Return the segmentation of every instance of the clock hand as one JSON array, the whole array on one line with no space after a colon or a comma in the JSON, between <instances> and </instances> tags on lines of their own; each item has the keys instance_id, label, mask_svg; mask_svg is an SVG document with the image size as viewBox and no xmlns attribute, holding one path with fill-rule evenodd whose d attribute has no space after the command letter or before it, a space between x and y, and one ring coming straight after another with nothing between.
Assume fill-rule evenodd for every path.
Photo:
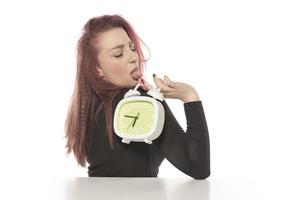
<instances>
[{"instance_id":1,"label":"clock hand","mask_svg":"<svg viewBox=\"0 0 300 200\"><path fill-rule=\"evenodd\" d=\"M127 129L128 129L135 120L133 120L130 124Z\"/></svg>"},{"instance_id":2,"label":"clock hand","mask_svg":"<svg viewBox=\"0 0 300 200\"><path fill-rule=\"evenodd\" d=\"M139 114L137 116L136 115L137 119L140 113L137 113Z\"/></svg>"},{"instance_id":3,"label":"clock hand","mask_svg":"<svg viewBox=\"0 0 300 200\"><path fill-rule=\"evenodd\" d=\"M134 122L132 126L133 128L135 124L137 119L139 118L135 118Z\"/></svg>"},{"instance_id":4,"label":"clock hand","mask_svg":"<svg viewBox=\"0 0 300 200\"><path fill-rule=\"evenodd\" d=\"M137 119L140 117L138 117L140 113L138 113L138 115L134 117L134 116L124 115L126 117L136 118L131 122L130 125L128 126L128 129L132 125L133 128ZM133 124L133 125L132 124Z\"/></svg>"},{"instance_id":5,"label":"clock hand","mask_svg":"<svg viewBox=\"0 0 300 200\"><path fill-rule=\"evenodd\" d=\"M139 118L139 114L140 114L139 112L138 115L137 115L133 124L133 128L135 124L137 119Z\"/></svg>"},{"instance_id":6,"label":"clock hand","mask_svg":"<svg viewBox=\"0 0 300 200\"><path fill-rule=\"evenodd\" d=\"M124 117L135 118L135 116L125 115L124 116Z\"/></svg>"}]
</instances>

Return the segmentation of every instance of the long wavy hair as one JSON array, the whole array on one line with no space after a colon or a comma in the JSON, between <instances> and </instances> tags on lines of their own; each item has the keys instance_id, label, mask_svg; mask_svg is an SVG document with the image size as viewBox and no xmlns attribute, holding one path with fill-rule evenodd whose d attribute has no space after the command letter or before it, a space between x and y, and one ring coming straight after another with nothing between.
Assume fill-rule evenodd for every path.
<instances>
[{"instance_id":1,"label":"long wavy hair","mask_svg":"<svg viewBox=\"0 0 300 200\"><path fill-rule=\"evenodd\" d=\"M141 47L141 43L145 44L138 36L132 26L120 15L104 15L89 19L82 30L82 34L77 43L77 70L74 90L71 98L66 120L65 123L65 136L67 140L66 145L67 150L66 154L73 152L78 164L85 168L87 160L87 141L88 135L93 133L99 119L99 112L105 111L106 133L108 136L110 147L114 148L113 142L112 119L112 108L113 100L123 88L115 85L103 79L97 72L97 66L101 67L97 60L97 55L98 53L95 45L97 41L97 36L103 32L107 31L113 28L123 28L126 32L134 44L138 57L138 64L139 70L143 73L146 66L146 62Z\"/></svg>"}]
</instances>

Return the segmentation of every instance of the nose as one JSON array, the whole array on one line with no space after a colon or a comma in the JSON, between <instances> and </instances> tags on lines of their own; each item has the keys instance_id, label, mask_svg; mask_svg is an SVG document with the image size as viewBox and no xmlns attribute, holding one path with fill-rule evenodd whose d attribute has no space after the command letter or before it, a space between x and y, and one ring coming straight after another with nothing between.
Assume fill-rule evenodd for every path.
<instances>
[{"instance_id":1,"label":"nose","mask_svg":"<svg viewBox=\"0 0 300 200\"><path fill-rule=\"evenodd\" d=\"M137 52L132 52L130 58L130 63L136 63L138 59L138 57Z\"/></svg>"}]
</instances>

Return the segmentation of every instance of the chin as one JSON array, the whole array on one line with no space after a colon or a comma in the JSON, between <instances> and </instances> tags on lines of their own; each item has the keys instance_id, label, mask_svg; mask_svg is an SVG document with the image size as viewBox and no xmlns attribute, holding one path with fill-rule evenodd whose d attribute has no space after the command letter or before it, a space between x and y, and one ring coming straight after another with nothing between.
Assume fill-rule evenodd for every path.
<instances>
[{"instance_id":1,"label":"chin","mask_svg":"<svg viewBox=\"0 0 300 200\"><path fill-rule=\"evenodd\" d=\"M139 81L137 80L133 80L130 86L133 87L135 87L137 85Z\"/></svg>"},{"instance_id":2,"label":"chin","mask_svg":"<svg viewBox=\"0 0 300 200\"><path fill-rule=\"evenodd\" d=\"M126 88L131 89L137 85L138 84L138 80L134 80L129 83L125 85L122 85L122 87Z\"/></svg>"}]
</instances>

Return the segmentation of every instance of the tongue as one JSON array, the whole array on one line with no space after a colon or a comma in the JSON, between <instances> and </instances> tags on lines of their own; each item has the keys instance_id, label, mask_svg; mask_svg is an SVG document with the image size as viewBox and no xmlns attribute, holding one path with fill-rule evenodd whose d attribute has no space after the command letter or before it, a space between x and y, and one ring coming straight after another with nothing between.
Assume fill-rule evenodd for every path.
<instances>
[{"instance_id":1,"label":"tongue","mask_svg":"<svg viewBox=\"0 0 300 200\"><path fill-rule=\"evenodd\" d=\"M142 76L141 72L138 70L136 71L131 74L133 78L137 80L141 78Z\"/></svg>"}]
</instances>

